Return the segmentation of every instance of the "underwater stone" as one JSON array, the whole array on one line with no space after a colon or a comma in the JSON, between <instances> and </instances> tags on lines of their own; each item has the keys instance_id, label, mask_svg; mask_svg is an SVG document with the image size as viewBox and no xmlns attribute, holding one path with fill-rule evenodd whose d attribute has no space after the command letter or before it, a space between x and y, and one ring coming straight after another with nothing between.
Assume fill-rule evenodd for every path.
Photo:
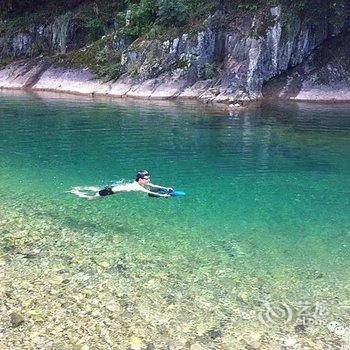
<instances>
[{"instance_id":1,"label":"underwater stone","mask_svg":"<svg viewBox=\"0 0 350 350\"><path fill-rule=\"evenodd\" d=\"M12 326L16 327L24 323L24 316L22 314L15 312L14 312L10 314L10 318Z\"/></svg>"},{"instance_id":2,"label":"underwater stone","mask_svg":"<svg viewBox=\"0 0 350 350\"><path fill-rule=\"evenodd\" d=\"M262 338L263 334L259 332L255 333L249 334L245 336L244 337L245 342L246 340L247 346L251 349L258 349L261 347L262 343Z\"/></svg>"},{"instance_id":3,"label":"underwater stone","mask_svg":"<svg viewBox=\"0 0 350 350\"><path fill-rule=\"evenodd\" d=\"M106 304L106 309L111 312L121 311L121 309L119 305L113 301L111 301Z\"/></svg>"},{"instance_id":4,"label":"underwater stone","mask_svg":"<svg viewBox=\"0 0 350 350\"><path fill-rule=\"evenodd\" d=\"M75 345L73 349L76 350L89 350L90 348L88 345L84 344L79 344Z\"/></svg>"},{"instance_id":5,"label":"underwater stone","mask_svg":"<svg viewBox=\"0 0 350 350\"><path fill-rule=\"evenodd\" d=\"M62 343L55 343L57 344L53 344L52 347L53 350L67 350L68 348L68 346L66 344Z\"/></svg>"},{"instance_id":6,"label":"underwater stone","mask_svg":"<svg viewBox=\"0 0 350 350\"><path fill-rule=\"evenodd\" d=\"M190 350L205 350L205 348L200 345L201 344L196 343L192 345L191 344Z\"/></svg>"},{"instance_id":7,"label":"underwater stone","mask_svg":"<svg viewBox=\"0 0 350 350\"><path fill-rule=\"evenodd\" d=\"M108 262L104 261L100 262L96 262L98 266L102 267L103 268L107 269L111 266L110 265Z\"/></svg>"},{"instance_id":8,"label":"underwater stone","mask_svg":"<svg viewBox=\"0 0 350 350\"><path fill-rule=\"evenodd\" d=\"M289 347L295 347L293 346L297 345L298 341L294 338L292 337L290 337L284 340L284 346Z\"/></svg>"},{"instance_id":9,"label":"underwater stone","mask_svg":"<svg viewBox=\"0 0 350 350\"><path fill-rule=\"evenodd\" d=\"M132 350L141 350L144 344L143 343L142 339L138 338L140 337L132 336L130 339L130 346Z\"/></svg>"},{"instance_id":10,"label":"underwater stone","mask_svg":"<svg viewBox=\"0 0 350 350\"><path fill-rule=\"evenodd\" d=\"M211 339L215 339L220 337L222 336L222 332L219 330L211 329L213 330L209 330L207 333L207 334Z\"/></svg>"}]
</instances>

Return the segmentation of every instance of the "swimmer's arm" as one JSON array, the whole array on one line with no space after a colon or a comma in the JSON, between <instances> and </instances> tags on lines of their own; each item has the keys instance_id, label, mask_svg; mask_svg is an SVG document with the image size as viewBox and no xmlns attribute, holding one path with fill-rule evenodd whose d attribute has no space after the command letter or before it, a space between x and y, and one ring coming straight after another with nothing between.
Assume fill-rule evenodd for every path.
<instances>
[{"instance_id":1,"label":"swimmer's arm","mask_svg":"<svg viewBox=\"0 0 350 350\"><path fill-rule=\"evenodd\" d=\"M147 184L151 187L155 188L168 190L172 190L172 188L162 186L153 184L151 183Z\"/></svg>"},{"instance_id":2,"label":"swimmer's arm","mask_svg":"<svg viewBox=\"0 0 350 350\"><path fill-rule=\"evenodd\" d=\"M148 191L148 194L150 194L156 197L160 197L167 198L172 197L168 194L162 194L150 191Z\"/></svg>"},{"instance_id":3,"label":"swimmer's arm","mask_svg":"<svg viewBox=\"0 0 350 350\"><path fill-rule=\"evenodd\" d=\"M121 185L115 185L117 186L112 186L111 189L113 193L124 192L129 192L133 190L128 187Z\"/></svg>"},{"instance_id":4,"label":"swimmer's arm","mask_svg":"<svg viewBox=\"0 0 350 350\"><path fill-rule=\"evenodd\" d=\"M147 193L153 196L158 197L168 198L171 196L168 194L162 194L148 190L144 188L143 187L142 192L143 192Z\"/></svg>"},{"instance_id":5,"label":"swimmer's arm","mask_svg":"<svg viewBox=\"0 0 350 350\"><path fill-rule=\"evenodd\" d=\"M126 191L122 189L121 186L112 186L111 189L113 193L121 192L125 191L124 192Z\"/></svg>"}]
</instances>

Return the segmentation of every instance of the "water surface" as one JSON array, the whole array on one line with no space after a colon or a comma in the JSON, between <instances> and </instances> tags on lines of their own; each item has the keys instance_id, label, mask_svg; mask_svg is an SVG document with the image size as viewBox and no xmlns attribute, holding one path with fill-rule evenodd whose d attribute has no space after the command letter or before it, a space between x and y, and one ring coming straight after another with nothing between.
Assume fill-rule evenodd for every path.
<instances>
[{"instance_id":1,"label":"water surface","mask_svg":"<svg viewBox=\"0 0 350 350\"><path fill-rule=\"evenodd\" d=\"M248 346L255 339L249 332L259 327L261 345L271 349L280 346L292 331L297 341L307 340L317 346L335 341L346 343L346 336L333 334L326 326L331 321L338 321L345 327L350 321L347 307L349 299L350 213L350 119L349 104L329 105L292 103L260 106L237 115L217 112L199 105L168 102L113 101L2 92L0 99L0 189L4 233L1 242L5 258L8 283L18 280L67 275L70 282L82 274L88 276L83 287L76 285L76 290L93 289L87 300L104 299L96 285L109 291L107 301L118 304L119 333L114 330L110 346L138 348L161 347L172 341L180 349L195 343L217 349ZM139 169L150 170L152 182L186 191L187 197L166 200L150 198L138 193L119 194L96 201L82 200L66 192L73 186L100 186L118 181L131 181ZM301 309L301 302L310 306L307 317L322 318L318 325L306 325L298 334L296 315ZM12 308L23 309L18 303L23 296L19 285L17 301L9 302ZM35 259L25 259L22 255L34 249L40 252ZM281 303L293 311L294 321L289 322ZM315 309L321 302L328 315L315 315ZM20 244L13 236L24 230L32 234L21 236ZM52 318L46 318L43 329L52 329ZM79 329L88 344L93 339L84 330ZM96 322L105 322L111 315L99 315ZM6 330L5 341L12 337L15 330ZM62 298L69 287L60 285L59 289ZM86 311L86 305L75 315L82 318ZM60 339L65 331L61 331L49 338ZM57 312L63 312L64 306L56 304ZM274 315L266 305L277 308ZM73 255L79 263L70 263ZM38 297L43 289L34 290ZM75 342L68 335L67 343ZM34 319L30 327L37 327Z\"/></svg>"}]
</instances>

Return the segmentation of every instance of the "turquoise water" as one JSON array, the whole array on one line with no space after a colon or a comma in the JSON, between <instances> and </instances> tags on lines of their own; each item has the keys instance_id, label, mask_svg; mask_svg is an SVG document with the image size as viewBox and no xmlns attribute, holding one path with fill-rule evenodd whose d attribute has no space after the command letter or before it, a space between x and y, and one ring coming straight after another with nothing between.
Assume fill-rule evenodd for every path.
<instances>
[{"instance_id":1,"label":"turquoise water","mask_svg":"<svg viewBox=\"0 0 350 350\"><path fill-rule=\"evenodd\" d=\"M129 291L141 291L135 300L135 306L146 295L160 302L166 293L173 294L175 311L160 309L158 315L165 315L179 323L178 334L167 333L181 348L182 340L218 348L232 348L233 341L242 342L234 332L243 332L238 324L258 325L274 339L267 349L284 340L276 334L291 332L284 319L267 327L255 316L264 301L286 302L294 306L306 299L311 305L324 300L328 314L326 322L335 320L350 324L350 318L342 306L349 301L350 213L350 106L291 103L258 106L236 115L215 111L200 105L169 102L113 101L50 95L2 93L0 99L0 192L4 218L12 217L31 222L32 228L49 223L51 231L56 229L74 232L76 248L86 257L91 251L104 258L111 267L107 272L96 271L99 284L109 281L129 286ZM99 186L118 181L131 181L138 169L149 169L152 182L186 191L186 198L154 199L138 193L128 193L112 196L96 201L85 201L66 192L75 186ZM30 248L39 246L46 262L47 274L54 271L52 250L60 251L53 234L42 244L30 242ZM116 257L122 255L129 274L124 275L121 283L120 271L112 270ZM150 331L139 331L129 346L136 348L140 339L146 344ZM127 343L136 331L127 326L128 331L117 341ZM315 329L326 338L332 336L324 325ZM16 219L6 221L12 230L16 231ZM16 261L18 277L24 261ZM187 318L194 321L188 330L184 324ZM220 329L220 337L213 337L213 330ZM159 287L143 289L150 282ZM314 331L303 336L313 339ZM229 313L232 320L222 323ZM140 320L139 329L147 327ZM341 336L333 336L340 341L345 341ZM242 312L251 316L242 318ZM153 305L148 311L158 309Z\"/></svg>"}]
</instances>

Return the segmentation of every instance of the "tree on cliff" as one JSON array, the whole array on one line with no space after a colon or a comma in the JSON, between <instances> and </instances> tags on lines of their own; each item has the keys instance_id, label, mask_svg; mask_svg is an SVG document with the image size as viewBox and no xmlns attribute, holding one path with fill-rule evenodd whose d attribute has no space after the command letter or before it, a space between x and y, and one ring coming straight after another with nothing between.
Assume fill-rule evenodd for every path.
<instances>
[{"instance_id":1,"label":"tree on cliff","mask_svg":"<svg viewBox=\"0 0 350 350\"><path fill-rule=\"evenodd\" d=\"M84 0L70 0L66 2L59 0L52 0L48 1L42 0L2 0L0 3L0 14L4 16L11 15L16 16L14 15L19 15L25 12L32 11L36 11L40 9L48 7L49 8L62 7L69 9L73 8L84 2Z\"/></svg>"}]
</instances>

